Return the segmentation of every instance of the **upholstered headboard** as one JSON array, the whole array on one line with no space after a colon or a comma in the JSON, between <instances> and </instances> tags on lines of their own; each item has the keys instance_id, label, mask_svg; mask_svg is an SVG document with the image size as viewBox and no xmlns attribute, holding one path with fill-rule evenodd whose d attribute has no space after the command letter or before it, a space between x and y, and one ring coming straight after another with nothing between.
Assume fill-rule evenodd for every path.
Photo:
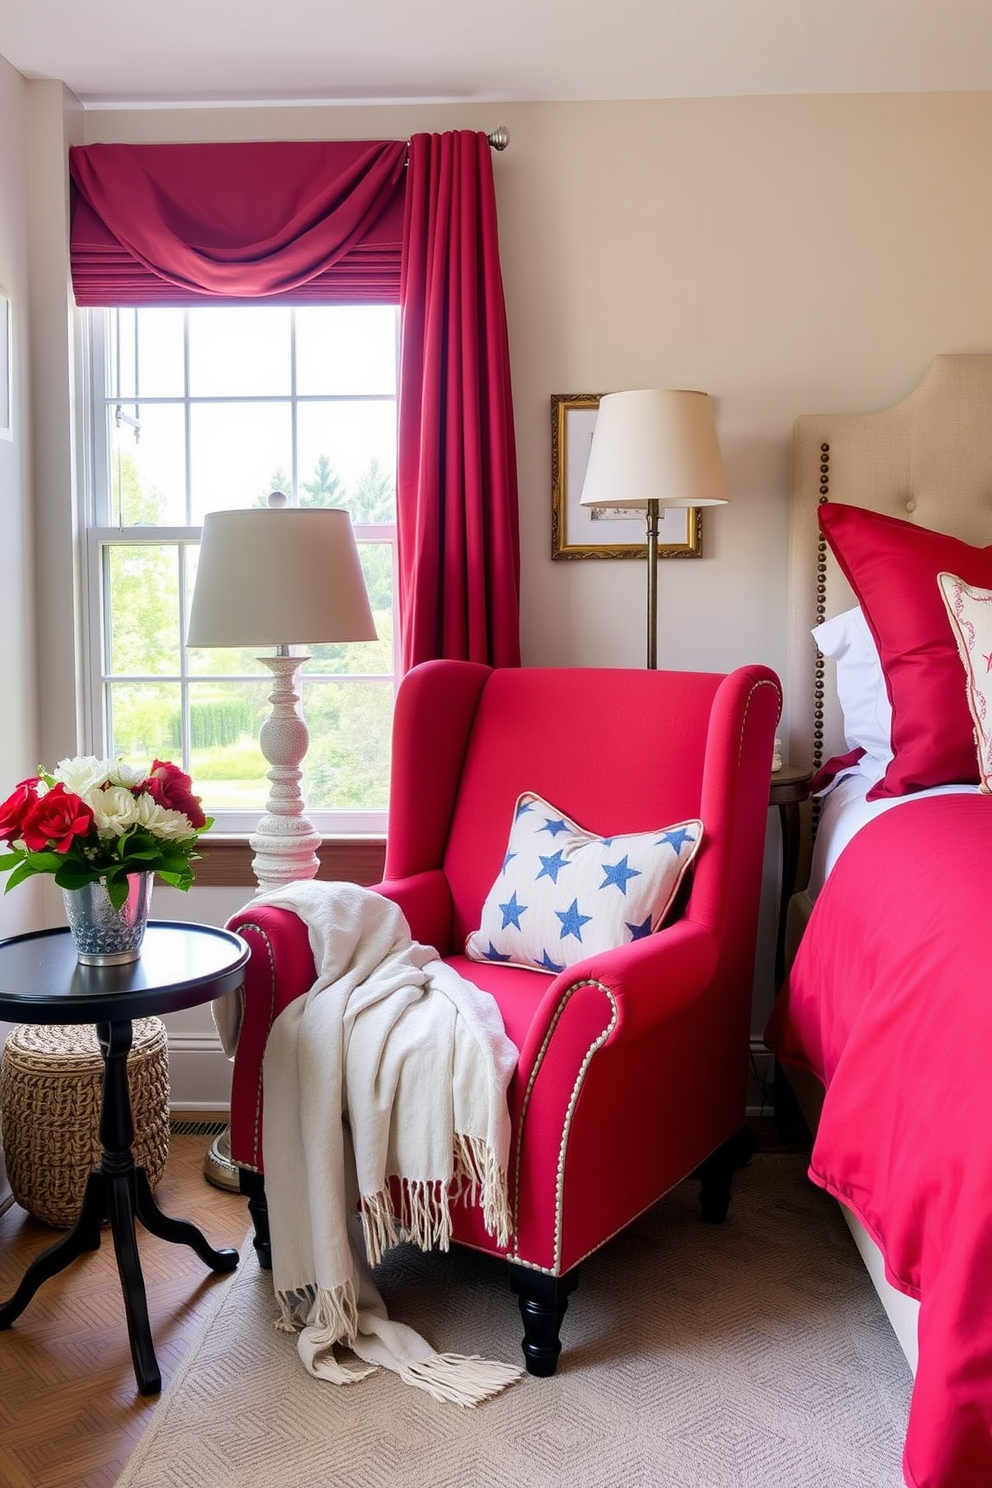
<instances>
[{"instance_id":1,"label":"upholstered headboard","mask_svg":"<svg viewBox=\"0 0 992 1488\"><path fill-rule=\"evenodd\" d=\"M961 538L976 547L992 543L992 355L937 355L917 388L893 408L866 415L802 415L794 426L790 526L790 599L788 685L786 692L786 757L794 764L817 765L845 748L840 712L822 659L810 635L811 627L854 604L852 592L818 531L817 508L826 499L870 509Z\"/></svg>"}]
</instances>

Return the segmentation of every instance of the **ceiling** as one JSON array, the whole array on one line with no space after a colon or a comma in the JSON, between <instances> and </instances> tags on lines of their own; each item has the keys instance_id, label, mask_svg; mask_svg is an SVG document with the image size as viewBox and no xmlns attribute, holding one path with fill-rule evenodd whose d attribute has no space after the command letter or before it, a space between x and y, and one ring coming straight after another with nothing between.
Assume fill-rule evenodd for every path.
<instances>
[{"instance_id":1,"label":"ceiling","mask_svg":"<svg viewBox=\"0 0 992 1488\"><path fill-rule=\"evenodd\" d=\"M590 100L798 93L992 90L992 4L987 0L504 0L498 5L470 0L255 0L131 0L0 0L0 54L27 77L64 81L86 107L298 102L384 102Z\"/></svg>"}]
</instances>

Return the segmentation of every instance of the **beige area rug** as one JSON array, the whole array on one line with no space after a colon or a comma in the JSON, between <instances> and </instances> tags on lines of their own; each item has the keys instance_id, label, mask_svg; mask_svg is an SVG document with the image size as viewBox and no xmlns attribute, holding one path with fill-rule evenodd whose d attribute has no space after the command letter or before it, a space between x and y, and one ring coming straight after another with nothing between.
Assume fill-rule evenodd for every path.
<instances>
[{"instance_id":1,"label":"beige area rug","mask_svg":"<svg viewBox=\"0 0 992 1488\"><path fill-rule=\"evenodd\" d=\"M314 1380L303 1371L292 1337L275 1332L271 1278L258 1270L251 1248L167 1389L117 1488L902 1488L901 1454L911 1383L909 1371L835 1204L807 1181L802 1157L762 1154L737 1176L730 1218L720 1227L699 1220L696 1182L686 1182L586 1264L563 1325L563 1356L553 1379L526 1378L475 1410L437 1403L385 1370L346 1388ZM518 1361L521 1324L501 1263L463 1249L427 1255L403 1246L376 1273L392 1317L418 1328L436 1348Z\"/></svg>"}]
</instances>

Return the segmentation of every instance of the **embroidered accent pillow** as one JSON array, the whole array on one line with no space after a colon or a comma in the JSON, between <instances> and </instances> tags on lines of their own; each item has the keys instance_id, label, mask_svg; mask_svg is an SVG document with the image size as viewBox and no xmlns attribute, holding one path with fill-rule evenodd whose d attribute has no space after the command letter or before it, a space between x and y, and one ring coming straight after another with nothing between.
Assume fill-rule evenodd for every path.
<instances>
[{"instance_id":1,"label":"embroidered accent pillow","mask_svg":"<svg viewBox=\"0 0 992 1488\"><path fill-rule=\"evenodd\" d=\"M940 572L938 582L965 670L968 701L974 723L981 788L984 792L992 794L992 590L978 588L966 583L953 573Z\"/></svg>"},{"instance_id":2,"label":"embroidered accent pillow","mask_svg":"<svg viewBox=\"0 0 992 1488\"><path fill-rule=\"evenodd\" d=\"M827 501L818 508L819 525L863 611L877 646L892 707L891 744L893 755L883 775L869 790L867 800L893 798L941 784L978 783L972 724L960 672L960 662L935 578L943 570L959 575L965 583L992 588L992 546L976 548L960 540L887 515Z\"/></svg>"},{"instance_id":3,"label":"embroidered accent pillow","mask_svg":"<svg viewBox=\"0 0 992 1488\"><path fill-rule=\"evenodd\" d=\"M483 905L480 927L466 938L466 954L474 960L501 962L545 971L553 975L591 955L645 936L659 928L700 845L704 825L696 818L650 832L601 837L586 831L536 794L525 791L517 801L502 869Z\"/></svg>"}]
</instances>

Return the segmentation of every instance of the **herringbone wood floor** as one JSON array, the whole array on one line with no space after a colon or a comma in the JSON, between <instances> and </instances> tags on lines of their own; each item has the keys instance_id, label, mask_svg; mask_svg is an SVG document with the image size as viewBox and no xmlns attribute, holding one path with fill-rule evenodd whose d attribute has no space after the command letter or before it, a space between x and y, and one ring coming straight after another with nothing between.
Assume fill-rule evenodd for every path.
<instances>
[{"instance_id":1,"label":"herringbone wood floor","mask_svg":"<svg viewBox=\"0 0 992 1488\"><path fill-rule=\"evenodd\" d=\"M113 1246L107 1228L100 1249L80 1257L68 1269L45 1282L13 1326L0 1334L0 1488L111 1488L153 1412L157 1398L139 1395L133 1373ZM138 1241L156 1352L165 1388L211 1301L215 1277L188 1247L158 1240L139 1226ZM165 1213L197 1223L213 1246L242 1246L249 1222L245 1200L207 1184L201 1166L211 1136L172 1134L168 1164L155 1196ZM15 1205L0 1217L0 1301L12 1294L29 1262L63 1233L41 1224Z\"/></svg>"}]
</instances>

